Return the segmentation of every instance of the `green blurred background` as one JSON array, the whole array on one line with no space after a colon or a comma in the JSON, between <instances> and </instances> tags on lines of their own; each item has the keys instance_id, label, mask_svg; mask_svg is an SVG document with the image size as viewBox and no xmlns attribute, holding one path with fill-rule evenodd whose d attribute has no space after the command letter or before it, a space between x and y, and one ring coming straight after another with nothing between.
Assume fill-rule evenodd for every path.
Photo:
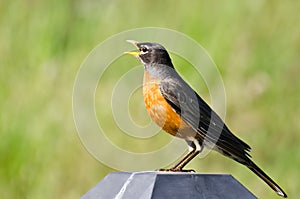
<instances>
[{"instance_id":1,"label":"green blurred background","mask_svg":"<svg viewBox=\"0 0 300 199\"><path fill-rule=\"evenodd\" d=\"M0 198L79 198L102 178L113 170L100 163L89 154L80 141L75 128L72 115L72 90L76 74L83 60L96 45L110 36L124 30L141 27L154 26L169 28L185 33L205 47L219 68L225 84L227 96L227 110L226 121L236 134L251 145L254 159L272 178L280 184L291 198L297 198L300 186L300 149L299 144L300 132L300 77L300 30L299 19L300 1L264 1L260 0L234 1L153 1L98 1L69 0L37 1L22 0L8 1L0 1L0 127L1 138L0 151ZM255 194L260 198L275 198L276 196L271 189L244 167L215 153L212 153L204 159L196 159L188 166L204 173L231 173ZM128 60L137 62L128 56L121 61L126 64ZM189 67L179 71L188 74ZM210 96L204 92L202 96L206 99Z\"/></svg>"}]
</instances>

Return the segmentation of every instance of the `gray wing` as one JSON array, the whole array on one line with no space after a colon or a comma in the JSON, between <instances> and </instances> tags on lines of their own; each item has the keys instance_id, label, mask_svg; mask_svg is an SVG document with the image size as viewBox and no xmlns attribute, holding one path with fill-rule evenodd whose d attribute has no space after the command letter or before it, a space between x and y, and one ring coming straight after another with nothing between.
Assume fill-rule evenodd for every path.
<instances>
[{"instance_id":1,"label":"gray wing","mask_svg":"<svg viewBox=\"0 0 300 199\"><path fill-rule=\"evenodd\" d=\"M215 143L222 151L225 155L230 156L234 155L236 157L242 158L242 160L246 160L250 156L247 152L251 150L250 146L238 138L230 131L222 120L209 106L194 90L181 79L173 79L167 78L160 83L160 91L163 96L166 100L177 113L180 114L182 119L188 124L198 133L200 138L211 143Z\"/></svg>"}]
</instances>

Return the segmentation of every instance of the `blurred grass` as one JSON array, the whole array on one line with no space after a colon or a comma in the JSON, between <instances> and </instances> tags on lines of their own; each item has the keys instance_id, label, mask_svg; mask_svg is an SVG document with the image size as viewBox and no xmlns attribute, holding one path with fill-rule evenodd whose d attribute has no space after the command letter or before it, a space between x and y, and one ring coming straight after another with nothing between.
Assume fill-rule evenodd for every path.
<instances>
[{"instance_id":1,"label":"blurred grass","mask_svg":"<svg viewBox=\"0 0 300 199\"><path fill-rule=\"evenodd\" d=\"M254 160L282 186L291 198L296 198L300 184L300 158L299 137L300 125L299 121L300 111L299 103L300 99L300 63L299 56L300 50L299 1L240 1L222 2L214 0L197 2L177 1L175 5L172 1L109 1L72 1L68 0L58 1L23 1L0 1L0 3L0 121L1 142L0 147L0 198L77 198L81 196L112 169L105 167L88 154L78 138L72 116L72 86L79 66L91 49L108 37L121 31L137 27L156 26L174 29L187 34L204 46L220 69L226 87L227 99L227 114L226 121L233 130L253 147L252 153ZM212 172L231 173L249 188L260 198L275 198L274 193L249 171L237 164L212 152L207 158L194 160L190 166L201 172ZM205 92L205 87L197 84L197 80L189 80L193 87ZM187 79L190 68L179 70ZM204 98L208 99L208 93L200 93ZM123 65L131 58L123 58Z\"/></svg>"}]
</instances>

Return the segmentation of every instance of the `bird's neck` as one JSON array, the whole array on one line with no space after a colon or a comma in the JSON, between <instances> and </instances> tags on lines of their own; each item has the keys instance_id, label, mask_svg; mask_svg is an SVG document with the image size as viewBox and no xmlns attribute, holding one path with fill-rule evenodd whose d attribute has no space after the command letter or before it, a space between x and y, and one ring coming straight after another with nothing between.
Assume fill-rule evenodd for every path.
<instances>
[{"instance_id":1,"label":"bird's neck","mask_svg":"<svg viewBox=\"0 0 300 199\"><path fill-rule=\"evenodd\" d=\"M172 73L172 75L177 74L173 65L159 64L145 64L144 66L145 72L146 72L153 78L159 78L163 79L169 77Z\"/></svg>"}]
</instances>

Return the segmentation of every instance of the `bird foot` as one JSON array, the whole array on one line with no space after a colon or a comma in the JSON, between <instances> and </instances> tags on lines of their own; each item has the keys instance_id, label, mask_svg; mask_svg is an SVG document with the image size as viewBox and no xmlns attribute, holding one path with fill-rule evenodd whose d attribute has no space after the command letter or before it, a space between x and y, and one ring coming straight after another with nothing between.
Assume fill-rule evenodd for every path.
<instances>
[{"instance_id":1,"label":"bird foot","mask_svg":"<svg viewBox=\"0 0 300 199\"><path fill-rule=\"evenodd\" d=\"M159 169L155 171L169 172L184 172L191 173L195 173L195 170L191 169L186 170L178 168L172 168L168 169Z\"/></svg>"}]
</instances>

